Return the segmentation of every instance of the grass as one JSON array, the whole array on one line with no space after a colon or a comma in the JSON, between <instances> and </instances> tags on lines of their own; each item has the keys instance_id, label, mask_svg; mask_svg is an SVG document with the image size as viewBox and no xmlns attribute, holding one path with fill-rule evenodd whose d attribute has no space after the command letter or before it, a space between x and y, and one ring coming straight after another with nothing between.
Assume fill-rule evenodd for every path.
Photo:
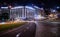
<instances>
[{"instance_id":1,"label":"grass","mask_svg":"<svg viewBox=\"0 0 60 37\"><path fill-rule=\"evenodd\" d=\"M0 31L3 31L15 28L20 26L26 23L24 22L17 22L19 23L14 23L4 24L0 25Z\"/></svg>"}]
</instances>

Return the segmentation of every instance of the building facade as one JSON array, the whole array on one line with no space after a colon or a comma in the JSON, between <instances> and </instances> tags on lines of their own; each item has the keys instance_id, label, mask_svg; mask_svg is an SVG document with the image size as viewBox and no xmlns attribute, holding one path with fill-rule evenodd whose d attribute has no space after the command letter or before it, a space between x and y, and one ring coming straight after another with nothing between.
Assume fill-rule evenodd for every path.
<instances>
[{"instance_id":1,"label":"building facade","mask_svg":"<svg viewBox=\"0 0 60 37\"><path fill-rule=\"evenodd\" d=\"M10 9L7 7L1 7L2 11L1 12L10 14L9 15L9 19L13 20L15 19L19 19L32 18L32 20L35 16L36 15L44 15L42 13L44 12L40 9L36 7L35 9L35 7L25 6L16 6L18 7L14 7Z\"/></svg>"},{"instance_id":2,"label":"building facade","mask_svg":"<svg viewBox=\"0 0 60 37\"><path fill-rule=\"evenodd\" d=\"M7 8L9 7L5 7L3 8L2 6L1 10L3 11L0 12L4 13L8 13L9 15L9 19L22 19L34 17L34 14L36 14L36 10L34 8L27 6L16 6L18 7L14 7L10 9Z\"/></svg>"}]
</instances>

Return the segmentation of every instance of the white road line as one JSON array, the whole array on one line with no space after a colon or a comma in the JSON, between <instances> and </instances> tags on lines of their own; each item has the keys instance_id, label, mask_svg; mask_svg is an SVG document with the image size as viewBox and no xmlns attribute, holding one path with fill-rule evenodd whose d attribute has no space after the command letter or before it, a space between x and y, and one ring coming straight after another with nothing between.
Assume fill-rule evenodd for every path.
<instances>
[{"instance_id":1,"label":"white road line","mask_svg":"<svg viewBox=\"0 0 60 37\"><path fill-rule=\"evenodd\" d=\"M18 37L19 37L21 33L19 33L15 36Z\"/></svg>"}]
</instances>

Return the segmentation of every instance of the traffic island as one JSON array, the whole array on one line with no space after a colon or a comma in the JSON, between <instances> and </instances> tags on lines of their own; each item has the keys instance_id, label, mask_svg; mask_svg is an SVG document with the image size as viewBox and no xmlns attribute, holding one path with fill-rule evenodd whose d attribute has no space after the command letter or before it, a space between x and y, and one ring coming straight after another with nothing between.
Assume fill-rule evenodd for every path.
<instances>
[{"instance_id":1,"label":"traffic island","mask_svg":"<svg viewBox=\"0 0 60 37\"><path fill-rule=\"evenodd\" d=\"M2 32L8 30L21 26L25 24L27 22L7 22L4 24L0 24L0 32Z\"/></svg>"}]
</instances>

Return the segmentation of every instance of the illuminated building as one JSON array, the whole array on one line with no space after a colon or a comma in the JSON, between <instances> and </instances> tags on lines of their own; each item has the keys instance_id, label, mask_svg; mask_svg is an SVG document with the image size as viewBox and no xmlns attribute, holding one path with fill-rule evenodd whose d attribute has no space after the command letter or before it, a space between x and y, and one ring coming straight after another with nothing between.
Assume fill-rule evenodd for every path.
<instances>
[{"instance_id":1,"label":"illuminated building","mask_svg":"<svg viewBox=\"0 0 60 37\"><path fill-rule=\"evenodd\" d=\"M9 14L10 19L14 20L15 19L21 19L32 18L32 20L35 16L36 14L37 16L41 14L42 16L44 14L43 11L44 13L43 8L40 8L36 6L32 7L28 6L15 6L17 7L13 7L9 9L8 7L1 7L2 11L3 9L6 10L2 12L5 12L7 10L8 15ZM41 12L40 13L40 11L41 11ZM43 14L42 15L42 13L43 13Z\"/></svg>"},{"instance_id":2,"label":"illuminated building","mask_svg":"<svg viewBox=\"0 0 60 37\"><path fill-rule=\"evenodd\" d=\"M14 19L12 18L16 19L19 18L19 19L23 18L21 19L28 18L34 16L35 9L31 7L27 6L26 5L24 9L24 6L16 6L18 7L14 7L9 10L8 7L1 7L2 11L6 13L7 12L8 12L8 13L10 17L10 19ZM6 11L6 10L7 10L7 11Z\"/></svg>"}]
</instances>

